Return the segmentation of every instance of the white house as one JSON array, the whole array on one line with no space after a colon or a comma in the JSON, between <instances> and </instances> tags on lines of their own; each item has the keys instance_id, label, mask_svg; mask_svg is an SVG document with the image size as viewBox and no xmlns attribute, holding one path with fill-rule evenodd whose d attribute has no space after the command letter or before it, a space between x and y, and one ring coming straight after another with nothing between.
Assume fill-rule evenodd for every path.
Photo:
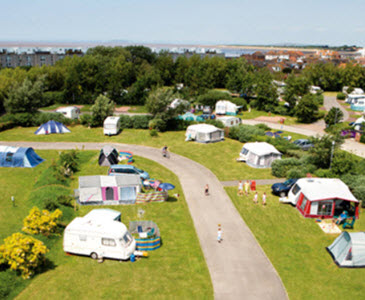
<instances>
[{"instance_id":1,"label":"white house","mask_svg":"<svg viewBox=\"0 0 365 300\"><path fill-rule=\"evenodd\" d=\"M206 124L194 124L196 125L191 125L187 128L185 136L186 136L186 141L194 141L204 143L214 142L218 142L224 140L224 131L212 125Z\"/></svg>"},{"instance_id":2,"label":"white house","mask_svg":"<svg viewBox=\"0 0 365 300\"><path fill-rule=\"evenodd\" d=\"M66 118L74 119L78 119L80 114L80 109L78 107L72 106L68 106L70 107L62 107L57 109L56 112L59 113L63 114Z\"/></svg>"},{"instance_id":3,"label":"white house","mask_svg":"<svg viewBox=\"0 0 365 300\"><path fill-rule=\"evenodd\" d=\"M272 145L268 143L264 142L254 142L250 143L246 143L243 147L237 160L246 162L250 166L256 168L267 168L271 167L272 162L277 159L281 159L282 154Z\"/></svg>"}]
</instances>

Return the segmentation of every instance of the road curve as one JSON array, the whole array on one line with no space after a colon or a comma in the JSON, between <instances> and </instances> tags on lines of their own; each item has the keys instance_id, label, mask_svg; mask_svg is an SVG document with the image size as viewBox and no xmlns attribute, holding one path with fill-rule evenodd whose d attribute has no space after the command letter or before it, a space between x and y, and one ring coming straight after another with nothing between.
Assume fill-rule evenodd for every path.
<instances>
[{"instance_id":1,"label":"road curve","mask_svg":"<svg viewBox=\"0 0 365 300\"><path fill-rule=\"evenodd\" d=\"M235 208L216 176L207 168L187 158L172 153L170 159L163 158L159 149L142 146L122 144L112 144L118 149L132 152L136 155L145 157L155 161L168 168L178 176L184 192L185 196L208 267L213 285L215 299L288 299L286 291L276 271L251 232ZM29 142L2 142L0 144L7 145L32 147L36 149L72 149L99 150L107 143L51 143ZM223 234L223 240L222 244L217 243L217 224L222 224ZM209 184L210 196L205 196L203 191L205 184Z\"/></svg>"}]
</instances>

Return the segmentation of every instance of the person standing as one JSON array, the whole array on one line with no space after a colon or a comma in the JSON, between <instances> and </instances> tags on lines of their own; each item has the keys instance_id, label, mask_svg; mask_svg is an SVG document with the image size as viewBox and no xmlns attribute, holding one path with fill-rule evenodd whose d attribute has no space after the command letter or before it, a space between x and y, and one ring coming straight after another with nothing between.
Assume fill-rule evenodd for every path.
<instances>
[{"instance_id":1,"label":"person standing","mask_svg":"<svg viewBox=\"0 0 365 300\"><path fill-rule=\"evenodd\" d=\"M249 180L247 180L244 185L245 189L245 191L246 197L248 195L250 186Z\"/></svg>"},{"instance_id":2,"label":"person standing","mask_svg":"<svg viewBox=\"0 0 365 300\"><path fill-rule=\"evenodd\" d=\"M238 196L242 196L243 194L243 184L241 180L240 179L238 186Z\"/></svg>"},{"instance_id":3,"label":"person standing","mask_svg":"<svg viewBox=\"0 0 365 300\"><path fill-rule=\"evenodd\" d=\"M256 190L253 201L255 205L256 204L258 203L258 194Z\"/></svg>"},{"instance_id":4,"label":"person standing","mask_svg":"<svg viewBox=\"0 0 365 300\"><path fill-rule=\"evenodd\" d=\"M205 195L208 196L209 194L209 186L207 183L205 186Z\"/></svg>"},{"instance_id":5,"label":"person standing","mask_svg":"<svg viewBox=\"0 0 365 300\"><path fill-rule=\"evenodd\" d=\"M266 192L264 192L262 196L262 205L265 206L266 206Z\"/></svg>"},{"instance_id":6,"label":"person standing","mask_svg":"<svg viewBox=\"0 0 365 300\"><path fill-rule=\"evenodd\" d=\"M221 243L222 241L222 231L221 224L218 224L218 226L217 239L218 243Z\"/></svg>"}]
</instances>

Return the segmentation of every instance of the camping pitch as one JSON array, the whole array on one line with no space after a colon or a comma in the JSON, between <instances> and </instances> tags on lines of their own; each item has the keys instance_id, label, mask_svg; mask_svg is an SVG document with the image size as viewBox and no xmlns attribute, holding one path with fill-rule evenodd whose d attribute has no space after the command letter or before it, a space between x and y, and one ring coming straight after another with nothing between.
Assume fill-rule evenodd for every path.
<instances>
[{"instance_id":1,"label":"camping pitch","mask_svg":"<svg viewBox=\"0 0 365 300\"><path fill-rule=\"evenodd\" d=\"M34 152L33 148L16 147L0 146L0 167L23 167L32 168L43 162L44 160Z\"/></svg>"},{"instance_id":2,"label":"camping pitch","mask_svg":"<svg viewBox=\"0 0 365 300\"><path fill-rule=\"evenodd\" d=\"M68 133L72 132L66 127L66 126L59 122L52 120L46 123L42 124L37 130L35 133L36 135L49 134Z\"/></svg>"},{"instance_id":3,"label":"camping pitch","mask_svg":"<svg viewBox=\"0 0 365 300\"><path fill-rule=\"evenodd\" d=\"M244 161L250 166L256 168L267 168L271 167L272 162L277 159L281 159L282 154L272 145L265 142L254 142L250 143L246 143L243 147L237 160L238 161Z\"/></svg>"},{"instance_id":4,"label":"camping pitch","mask_svg":"<svg viewBox=\"0 0 365 300\"><path fill-rule=\"evenodd\" d=\"M327 249L337 265L340 267L354 268L357 267L365 267L365 232L361 232L353 233L343 232L331 245L327 247Z\"/></svg>"}]
</instances>

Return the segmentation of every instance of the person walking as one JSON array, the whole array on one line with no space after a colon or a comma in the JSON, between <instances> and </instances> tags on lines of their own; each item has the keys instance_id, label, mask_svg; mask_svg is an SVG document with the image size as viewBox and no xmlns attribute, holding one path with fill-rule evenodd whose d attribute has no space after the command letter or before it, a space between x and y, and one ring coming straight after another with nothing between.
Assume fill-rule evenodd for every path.
<instances>
[{"instance_id":1,"label":"person walking","mask_svg":"<svg viewBox=\"0 0 365 300\"><path fill-rule=\"evenodd\" d=\"M205 195L208 196L209 194L209 186L207 183L205 186Z\"/></svg>"},{"instance_id":2,"label":"person walking","mask_svg":"<svg viewBox=\"0 0 365 300\"><path fill-rule=\"evenodd\" d=\"M266 192L264 192L262 196L262 205L265 206L266 206Z\"/></svg>"},{"instance_id":3,"label":"person walking","mask_svg":"<svg viewBox=\"0 0 365 300\"><path fill-rule=\"evenodd\" d=\"M221 224L218 224L218 226L217 239L218 243L221 243L222 241L222 231Z\"/></svg>"},{"instance_id":4,"label":"person walking","mask_svg":"<svg viewBox=\"0 0 365 300\"><path fill-rule=\"evenodd\" d=\"M246 180L245 185L244 183L245 192L246 197L247 196L249 192L250 185L249 180Z\"/></svg>"},{"instance_id":5,"label":"person walking","mask_svg":"<svg viewBox=\"0 0 365 300\"><path fill-rule=\"evenodd\" d=\"M241 196L243 195L243 184L241 180L240 179L238 186L238 194L236 195Z\"/></svg>"},{"instance_id":6,"label":"person walking","mask_svg":"<svg viewBox=\"0 0 365 300\"><path fill-rule=\"evenodd\" d=\"M168 147L165 145L162 149L162 153L163 157L167 157L168 153L167 152Z\"/></svg>"},{"instance_id":7,"label":"person walking","mask_svg":"<svg viewBox=\"0 0 365 300\"><path fill-rule=\"evenodd\" d=\"M256 190L253 201L255 205L256 204L258 203L258 194Z\"/></svg>"}]
</instances>

